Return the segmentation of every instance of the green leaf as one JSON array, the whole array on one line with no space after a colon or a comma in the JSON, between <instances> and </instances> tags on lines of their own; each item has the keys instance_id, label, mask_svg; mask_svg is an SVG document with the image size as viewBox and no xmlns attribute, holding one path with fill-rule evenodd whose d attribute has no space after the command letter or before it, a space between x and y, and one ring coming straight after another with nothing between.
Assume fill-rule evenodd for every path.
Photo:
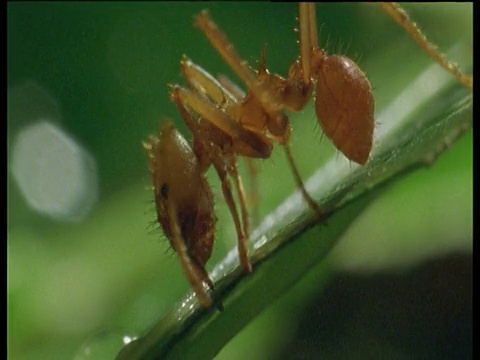
<instances>
[{"instance_id":1,"label":"green leaf","mask_svg":"<svg viewBox=\"0 0 480 360\"><path fill-rule=\"evenodd\" d=\"M378 128L375 135L375 148L368 163L364 166L353 165L342 157L334 156L317 170L307 182L307 188L328 217L326 224L316 224L309 209L298 191L286 199L279 207L269 214L251 235L250 255L254 268L253 274L245 275L239 266L235 248L210 272L215 285L216 295L226 308L222 312L212 309L206 310L199 305L193 293L189 294L170 311L145 334L125 347L116 359L144 359L157 358L208 359L216 355L224 345L258 314L286 292L315 265L323 261L339 237L385 185L412 170L430 164L457 139L472 127L472 94L436 65L432 65L413 80L407 88L377 114Z\"/></svg>"}]
</instances>

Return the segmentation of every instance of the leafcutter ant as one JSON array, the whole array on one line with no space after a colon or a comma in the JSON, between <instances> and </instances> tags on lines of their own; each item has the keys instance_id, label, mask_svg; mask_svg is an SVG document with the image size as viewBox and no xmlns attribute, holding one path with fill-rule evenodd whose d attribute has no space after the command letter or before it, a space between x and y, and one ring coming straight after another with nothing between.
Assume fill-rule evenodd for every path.
<instances>
[{"instance_id":1,"label":"leafcutter ant","mask_svg":"<svg viewBox=\"0 0 480 360\"><path fill-rule=\"evenodd\" d=\"M212 194L204 173L212 164L220 178L223 194L233 219L237 234L240 263L246 272L253 270L246 251L249 234L249 217L242 183L237 168L237 157L253 158L270 158L274 141L282 145L298 187L317 218L321 218L321 210L306 190L296 167L288 145L291 129L290 122L284 111L301 111L315 93L315 111L323 132L347 158L359 164L367 163L372 148L374 125L374 99L369 81L357 64L346 56L329 55L318 45L315 5L311 3L301 3L299 9L300 58L291 64L286 78L267 72L264 51L258 71L253 70L238 54L231 43L205 10L195 17L195 25L201 29L214 47L247 87L246 93L224 76L216 78L186 57L181 61L182 72L190 87L171 86L171 96L193 137L192 148L170 123L163 124L158 138L153 135L145 146L149 154L149 168L152 173L158 220L178 255L185 274L201 304L208 308L214 303L209 291L213 290L213 284L204 267L209 258L213 246L215 223ZM463 74L443 57L427 40L399 5L383 3L381 8L397 22L437 61L463 84L472 88L473 79ZM241 211L238 211L230 180L234 183Z\"/></svg>"}]
</instances>

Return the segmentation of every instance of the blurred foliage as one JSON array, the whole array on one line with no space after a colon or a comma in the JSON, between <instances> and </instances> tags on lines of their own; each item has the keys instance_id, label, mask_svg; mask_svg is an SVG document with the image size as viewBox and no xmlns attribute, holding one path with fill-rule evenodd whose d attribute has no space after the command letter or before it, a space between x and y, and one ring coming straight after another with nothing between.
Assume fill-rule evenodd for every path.
<instances>
[{"instance_id":1,"label":"blurred foliage","mask_svg":"<svg viewBox=\"0 0 480 360\"><path fill-rule=\"evenodd\" d=\"M287 3L161 3L63 2L55 3L9 2L7 6L7 31L8 151L21 128L43 116L48 116L85 147L96 159L100 175L100 200L88 219L79 224L62 224L40 216L28 208L13 179L8 172L8 357L17 359L72 358L90 348L100 348L98 358L116 355L123 334L139 334L145 331L187 291L188 285L176 260L156 226L149 226L155 218L150 192L144 189L150 182L141 141L158 129L159 121L166 117L173 119L182 131L186 130L168 96L167 83L185 83L179 72L179 60L184 53L214 74L223 73L236 78L192 23L192 16L206 6L246 60L256 66L263 43L267 43L267 63L271 71L285 74L291 61L297 56L296 34L292 30L295 25L296 5ZM429 169L417 172L387 189L381 197L364 212L332 258L332 267L354 269L384 255L386 263L376 271L389 267L388 252L402 251L405 259L415 258L419 241L455 251L470 251L472 238L472 137L470 133L458 142ZM346 53L359 62L371 80L380 109L406 87L411 76L432 62L409 37L373 4L319 4L320 41L331 51ZM245 329L219 354L218 358L275 358L287 339L294 338L305 304L314 302L320 290L316 281L328 277L329 271L319 267ZM472 47L472 4L426 4L407 6L412 16L440 48L447 50L457 43ZM335 150L321 134L314 117L309 122L293 121L292 148L305 179ZM282 154L275 152L270 160L259 163L260 218L278 205L295 187ZM234 245L234 230L221 196L217 196L218 235L209 269ZM26 88L36 90L33 109L17 108L14 95ZM464 67L471 66L471 53L456 54L455 59ZM305 348L302 359L314 357L318 348ZM215 193L220 193L219 181L210 175ZM110 350L104 342L115 343ZM407 237L409 246L400 246Z\"/></svg>"}]
</instances>

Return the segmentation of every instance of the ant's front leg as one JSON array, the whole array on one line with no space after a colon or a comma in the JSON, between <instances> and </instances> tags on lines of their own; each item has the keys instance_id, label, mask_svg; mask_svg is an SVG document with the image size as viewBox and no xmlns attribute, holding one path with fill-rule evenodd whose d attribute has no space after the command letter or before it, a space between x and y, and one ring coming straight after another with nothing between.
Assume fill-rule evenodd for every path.
<instances>
[{"instance_id":1,"label":"ant's front leg","mask_svg":"<svg viewBox=\"0 0 480 360\"><path fill-rule=\"evenodd\" d=\"M194 63L188 58L184 56L181 62L181 68L182 72L192 89L193 89L199 94L206 95L213 103L218 105L222 108L227 108L237 103L238 101L234 93L233 94L216 79L200 66Z\"/></svg>"},{"instance_id":2,"label":"ant's front leg","mask_svg":"<svg viewBox=\"0 0 480 360\"><path fill-rule=\"evenodd\" d=\"M227 138L229 141L229 151L237 155L255 158L266 158L270 157L273 145L270 140L262 135L246 128L232 118L224 111L220 109L207 99L195 92L178 86L171 87L171 95L172 99L179 107L187 107L200 116L202 122L206 122L215 129L215 133L221 132L223 136L218 135L218 139L213 138L212 141L218 145L224 146Z\"/></svg>"}]
</instances>

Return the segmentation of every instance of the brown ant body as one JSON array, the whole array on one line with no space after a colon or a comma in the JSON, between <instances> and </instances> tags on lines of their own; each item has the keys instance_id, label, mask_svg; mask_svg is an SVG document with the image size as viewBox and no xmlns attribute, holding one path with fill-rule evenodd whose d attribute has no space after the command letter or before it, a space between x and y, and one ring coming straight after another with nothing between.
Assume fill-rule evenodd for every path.
<instances>
[{"instance_id":1,"label":"brown ant body","mask_svg":"<svg viewBox=\"0 0 480 360\"><path fill-rule=\"evenodd\" d=\"M213 302L207 291L213 289L213 284L204 268L212 250L215 224L212 193L204 175L209 166L213 165L222 183L222 191L236 226L240 264L249 273L252 269L247 252L247 243L249 235L248 212L242 183L237 170L237 157L254 158L270 158L274 141L283 145L297 185L318 219L321 215L320 209L307 192L294 163L288 144L291 128L289 120L283 111L301 111L315 92L315 108L318 120L325 134L347 158L359 164L366 164L372 148L374 124L374 99L369 81L358 65L345 56L329 56L318 46L315 4L301 2L299 12L300 58L291 65L286 78L267 72L264 52L258 71L252 70L236 51L205 10L195 17L195 23L205 34L213 46L247 86L246 94L225 77L215 78L186 57L181 61L182 71L190 87L184 88L177 85L171 87L171 97L193 136L192 149L170 123L163 124L159 139L152 136L145 146L149 153L149 166L153 179L158 220L179 257L186 276L203 307L210 307ZM420 32L398 5L382 4L383 9L405 28L418 41L413 32ZM234 183L240 204L240 215L235 204L230 178ZM423 38L422 46L430 54L437 50Z\"/></svg>"}]
</instances>

